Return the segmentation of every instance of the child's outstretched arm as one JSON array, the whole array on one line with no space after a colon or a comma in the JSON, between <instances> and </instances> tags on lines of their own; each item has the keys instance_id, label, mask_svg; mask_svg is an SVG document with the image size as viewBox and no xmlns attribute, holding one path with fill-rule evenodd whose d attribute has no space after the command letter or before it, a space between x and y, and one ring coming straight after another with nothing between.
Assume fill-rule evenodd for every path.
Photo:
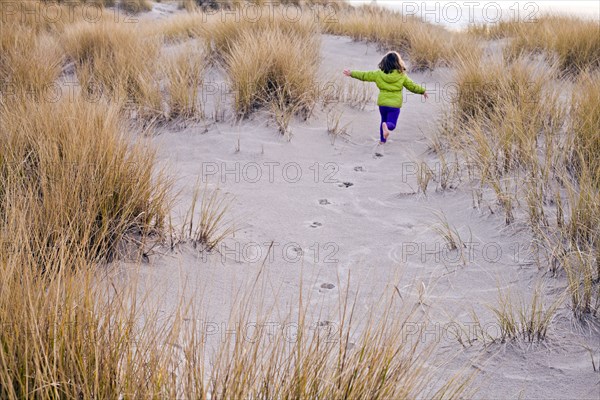
<instances>
[{"instance_id":1,"label":"child's outstretched arm","mask_svg":"<svg viewBox=\"0 0 600 400\"><path fill-rule=\"evenodd\" d=\"M411 91L412 92L418 94L422 94L426 101L428 97L429 97L425 91L425 88L422 86L417 84L411 79L407 76L405 80L404 81L404 87Z\"/></svg>"},{"instance_id":2,"label":"child's outstretched arm","mask_svg":"<svg viewBox=\"0 0 600 400\"><path fill-rule=\"evenodd\" d=\"M343 70L344 75L363 81L374 82L375 82L379 71L352 71L348 69Z\"/></svg>"},{"instance_id":3,"label":"child's outstretched arm","mask_svg":"<svg viewBox=\"0 0 600 400\"><path fill-rule=\"evenodd\" d=\"M404 82L404 87L410 91L416 94L422 94L425 98L425 99L429 98L425 88L417 84L413 81L407 76Z\"/></svg>"}]
</instances>

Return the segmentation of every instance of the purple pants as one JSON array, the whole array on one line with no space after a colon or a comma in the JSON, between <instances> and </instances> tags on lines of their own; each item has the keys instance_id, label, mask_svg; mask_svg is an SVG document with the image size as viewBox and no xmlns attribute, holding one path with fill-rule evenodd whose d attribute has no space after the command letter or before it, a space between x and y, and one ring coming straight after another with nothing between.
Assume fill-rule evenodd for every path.
<instances>
[{"instance_id":1,"label":"purple pants","mask_svg":"<svg viewBox=\"0 0 600 400\"><path fill-rule=\"evenodd\" d=\"M392 131L395 129L400 112L400 108L389 107L385 106L379 106L379 110L381 115L380 132L380 141L385 143L386 141L383 135L383 131L382 124L385 122L389 130Z\"/></svg>"}]
</instances>

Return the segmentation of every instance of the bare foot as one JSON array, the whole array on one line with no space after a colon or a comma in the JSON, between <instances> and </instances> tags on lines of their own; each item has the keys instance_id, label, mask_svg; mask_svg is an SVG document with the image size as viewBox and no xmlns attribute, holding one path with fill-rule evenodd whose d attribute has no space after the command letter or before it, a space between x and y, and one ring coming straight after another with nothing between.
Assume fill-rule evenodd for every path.
<instances>
[{"instance_id":1,"label":"bare foot","mask_svg":"<svg viewBox=\"0 0 600 400\"><path fill-rule=\"evenodd\" d=\"M388 128L386 122L382 123L383 135L384 139L386 139L387 140L390 134L390 132Z\"/></svg>"}]
</instances>

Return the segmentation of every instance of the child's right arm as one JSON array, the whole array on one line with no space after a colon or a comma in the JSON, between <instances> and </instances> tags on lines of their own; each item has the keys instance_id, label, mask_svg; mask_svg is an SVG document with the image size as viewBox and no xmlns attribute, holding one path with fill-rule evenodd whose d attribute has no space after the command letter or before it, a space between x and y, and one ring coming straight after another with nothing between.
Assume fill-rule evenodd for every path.
<instances>
[{"instance_id":1,"label":"child's right arm","mask_svg":"<svg viewBox=\"0 0 600 400\"><path fill-rule=\"evenodd\" d=\"M378 74L379 72L378 70L372 71L351 71L346 69L344 72L345 75L363 81L371 82L375 82Z\"/></svg>"},{"instance_id":2,"label":"child's right arm","mask_svg":"<svg viewBox=\"0 0 600 400\"><path fill-rule=\"evenodd\" d=\"M417 84L407 76L404 82L403 86L410 91L416 94L425 94L426 90L425 88Z\"/></svg>"}]
</instances>

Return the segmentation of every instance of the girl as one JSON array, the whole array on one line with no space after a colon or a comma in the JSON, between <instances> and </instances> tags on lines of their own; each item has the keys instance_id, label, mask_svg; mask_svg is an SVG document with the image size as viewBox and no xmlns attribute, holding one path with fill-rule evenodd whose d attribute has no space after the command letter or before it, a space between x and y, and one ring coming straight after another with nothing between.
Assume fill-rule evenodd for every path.
<instances>
[{"instance_id":1,"label":"girl","mask_svg":"<svg viewBox=\"0 0 600 400\"><path fill-rule=\"evenodd\" d=\"M386 54L379 64L379 70L365 72L359 71L351 71L347 69L343 70L344 75L363 81L375 82L380 91L378 98L378 104L381 116L380 135L380 143L385 143L391 131L395 129L400 112L403 100L402 91L404 87L410 91L417 94L422 94L426 100L428 95L423 87L413 82L406 74L406 67L399 53L393 51Z\"/></svg>"}]
</instances>

